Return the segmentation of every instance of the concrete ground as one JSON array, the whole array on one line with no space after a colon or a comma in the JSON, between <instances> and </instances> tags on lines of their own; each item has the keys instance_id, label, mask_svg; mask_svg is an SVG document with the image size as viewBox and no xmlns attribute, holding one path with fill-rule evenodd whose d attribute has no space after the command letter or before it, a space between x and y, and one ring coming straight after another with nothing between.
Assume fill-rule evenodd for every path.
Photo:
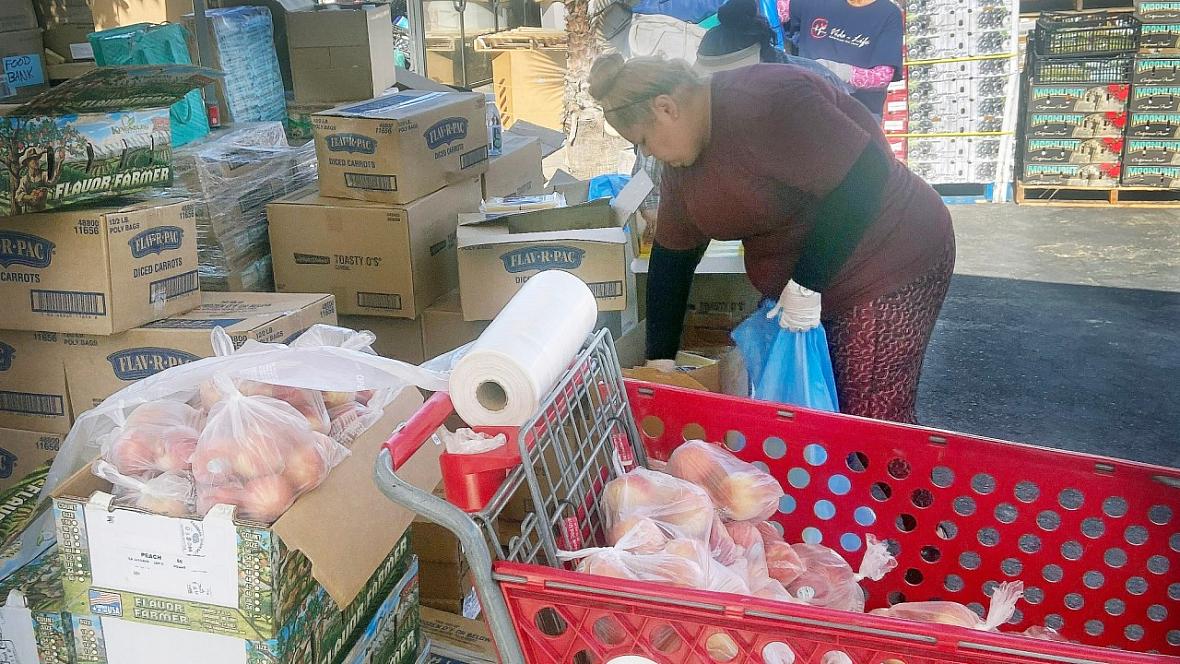
<instances>
[{"instance_id":1,"label":"concrete ground","mask_svg":"<svg viewBox=\"0 0 1180 664\"><path fill-rule=\"evenodd\" d=\"M926 358L919 398L919 415L924 424L1010 440L1180 467L1180 210L1032 207L1009 205L952 205L958 248L957 270Z\"/></svg>"}]
</instances>

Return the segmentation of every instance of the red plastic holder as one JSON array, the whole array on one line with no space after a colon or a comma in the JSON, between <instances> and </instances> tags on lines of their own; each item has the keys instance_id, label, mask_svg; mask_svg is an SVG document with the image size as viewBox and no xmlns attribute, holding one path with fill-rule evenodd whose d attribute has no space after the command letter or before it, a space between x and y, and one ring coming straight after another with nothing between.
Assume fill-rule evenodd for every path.
<instances>
[{"instance_id":1,"label":"red plastic holder","mask_svg":"<svg viewBox=\"0 0 1180 664\"><path fill-rule=\"evenodd\" d=\"M865 582L869 610L903 601L945 599L983 610L997 582L1021 579L1027 589L1010 624L993 633L580 574L541 566L498 561L493 566L528 663L601 664L621 655L640 655L661 664L781 662L785 647L796 664L895 664L1056 662L1142 664L1180 659L1180 470L1034 447L977 437L627 381L630 403L650 457L663 460L686 439L721 441L738 456L764 468L781 481L786 493L774 518L790 541L819 542L836 550L858 566L866 532L888 541L900 565L878 582ZM1038 640L1019 636L1026 628L1048 624L1072 643Z\"/></svg>"}]
</instances>

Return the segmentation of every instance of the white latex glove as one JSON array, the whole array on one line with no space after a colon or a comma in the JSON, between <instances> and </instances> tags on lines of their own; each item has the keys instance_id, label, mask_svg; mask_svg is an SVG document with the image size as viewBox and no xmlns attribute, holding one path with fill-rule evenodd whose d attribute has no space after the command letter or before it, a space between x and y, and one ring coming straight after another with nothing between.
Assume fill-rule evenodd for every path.
<instances>
[{"instance_id":1,"label":"white latex glove","mask_svg":"<svg viewBox=\"0 0 1180 664\"><path fill-rule=\"evenodd\" d=\"M778 318L779 326L790 331L800 332L809 330L819 326L821 314L821 294L805 288L791 280L784 288L777 304L767 314L767 318Z\"/></svg>"},{"instance_id":2,"label":"white latex glove","mask_svg":"<svg viewBox=\"0 0 1180 664\"><path fill-rule=\"evenodd\" d=\"M645 365L648 368L652 368L665 373L669 373L674 372L676 368L675 361L670 359L658 359L656 360L648 360Z\"/></svg>"},{"instance_id":3,"label":"white latex glove","mask_svg":"<svg viewBox=\"0 0 1180 664\"><path fill-rule=\"evenodd\" d=\"M823 59L818 59L817 62L829 70L839 78L847 83L850 82L852 70L851 65Z\"/></svg>"}]
</instances>

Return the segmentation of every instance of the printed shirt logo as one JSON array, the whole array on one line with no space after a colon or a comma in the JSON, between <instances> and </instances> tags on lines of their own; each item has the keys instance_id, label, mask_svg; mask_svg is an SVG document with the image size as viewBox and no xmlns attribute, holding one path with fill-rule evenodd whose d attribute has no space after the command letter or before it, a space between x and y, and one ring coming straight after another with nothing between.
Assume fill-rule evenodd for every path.
<instances>
[{"instance_id":1,"label":"printed shirt logo","mask_svg":"<svg viewBox=\"0 0 1180 664\"><path fill-rule=\"evenodd\" d=\"M133 381L142 379L169 368L201 359L193 354L173 349L150 347L128 349L111 354L106 359L111 364L112 370L116 377L125 381Z\"/></svg>"},{"instance_id":2,"label":"printed shirt logo","mask_svg":"<svg viewBox=\"0 0 1180 664\"><path fill-rule=\"evenodd\" d=\"M450 117L441 120L427 129L424 135L427 145L432 150L466 138L468 131L468 120L464 117Z\"/></svg>"},{"instance_id":3,"label":"printed shirt logo","mask_svg":"<svg viewBox=\"0 0 1180 664\"><path fill-rule=\"evenodd\" d=\"M11 368L13 359L15 355L15 349L11 346L0 341L0 372L7 371Z\"/></svg>"},{"instance_id":4,"label":"printed shirt logo","mask_svg":"<svg viewBox=\"0 0 1180 664\"><path fill-rule=\"evenodd\" d=\"M505 269L508 273L517 273L537 270L560 269L577 269L581 264L586 251L574 247L550 245L542 246L526 247L505 253L500 257Z\"/></svg>"},{"instance_id":5,"label":"printed shirt logo","mask_svg":"<svg viewBox=\"0 0 1180 664\"><path fill-rule=\"evenodd\" d=\"M366 154L373 155L376 151L376 141L369 137L360 134L352 133L345 133L341 134L331 134L326 137L327 144L329 151Z\"/></svg>"},{"instance_id":6,"label":"printed shirt logo","mask_svg":"<svg viewBox=\"0 0 1180 664\"><path fill-rule=\"evenodd\" d=\"M820 17L813 20L810 30L811 36L816 39L827 39L858 48L868 47L872 42L870 37L859 32L855 36L849 35L842 27L831 28L828 19Z\"/></svg>"},{"instance_id":7,"label":"printed shirt logo","mask_svg":"<svg viewBox=\"0 0 1180 664\"><path fill-rule=\"evenodd\" d=\"M160 254L167 250L179 249L183 243L184 230L174 226L162 226L143 231L127 241L133 257L139 259L151 254Z\"/></svg>"},{"instance_id":8,"label":"printed shirt logo","mask_svg":"<svg viewBox=\"0 0 1180 664\"><path fill-rule=\"evenodd\" d=\"M5 268L15 265L22 265L34 268L45 268L49 266L52 260L55 244L43 238L29 234L15 231L0 231L0 266Z\"/></svg>"},{"instance_id":9,"label":"printed shirt logo","mask_svg":"<svg viewBox=\"0 0 1180 664\"><path fill-rule=\"evenodd\" d=\"M7 479L11 477L18 457L13 453L6 449L0 448L0 479Z\"/></svg>"}]
</instances>

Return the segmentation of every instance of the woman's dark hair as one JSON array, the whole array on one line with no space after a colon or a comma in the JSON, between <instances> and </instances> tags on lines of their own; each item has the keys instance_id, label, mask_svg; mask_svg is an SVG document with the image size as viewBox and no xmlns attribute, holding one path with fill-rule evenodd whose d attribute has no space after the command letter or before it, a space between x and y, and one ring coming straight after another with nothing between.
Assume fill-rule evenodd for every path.
<instances>
[{"instance_id":1,"label":"woman's dark hair","mask_svg":"<svg viewBox=\"0 0 1180 664\"><path fill-rule=\"evenodd\" d=\"M774 44L774 34L767 20L759 14L757 0L728 0L718 10L719 25L708 30L699 45L698 54L705 56L719 56L737 52L756 44L760 45L762 62L777 62L777 49Z\"/></svg>"}]
</instances>

